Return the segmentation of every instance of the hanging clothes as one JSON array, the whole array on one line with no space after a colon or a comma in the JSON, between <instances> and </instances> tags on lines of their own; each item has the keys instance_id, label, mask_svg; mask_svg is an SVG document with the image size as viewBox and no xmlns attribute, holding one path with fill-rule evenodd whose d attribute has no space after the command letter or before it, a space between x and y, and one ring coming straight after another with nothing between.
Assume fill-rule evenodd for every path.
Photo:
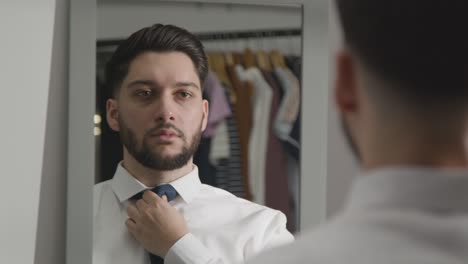
<instances>
[{"instance_id":1,"label":"hanging clothes","mask_svg":"<svg viewBox=\"0 0 468 264\"><path fill-rule=\"evenodd\" d=\"M253 196L253 201L258 203L265 204L265 169L268 133L268 124L270 111L271 107L272 93L271 89L263 77L258 68L253 67L246 70L241 66L237 64L236 69L238 75L241 80L249 81L254 84L254 93L250 101L253 108L253 127L250 135L249 150L249 167L250 185Z\"/></svg>"},{"instance_id":2,"label":"hanging clothes","mask_svg":"<svg viewBox=\"0 0 468 264\"><path fill-rule=\"evenodd\" d=\"M288 68L282 68L276 67L274 70L275 75L280 82L284 95L281 101L280 107L275 121L275 131L280 139L294 145L299 149L299 142L296 141L289 136L293 128L294 123L298 117L300 102L300 93L299 82L291 72Z\"/></svg>"},{"instance_id":3,"label":"hanging clothes","mask_svg":"<svg viewBox=\"0 0 468 264\"><path fill-rule=\"evenodd\" d=\"M226 126L227 118L231 117L232 113L228 98L226 96L224 87L214 72L210 71L209 72L205 80L206 90L209 94L210 100L208 123L207 127L204 132L204 137L209 137L212 139L208 156L208 160L212 166L218 165L218 161L222 159L229 159L230 155L229 138L228 131ZM219 175L224 175L222 174L218 174L216 181L217 186L227 181L226 179L221 179Z\"/></svg>"},{"instance_id":4,"label":"hanging clothes","mask_svg":"<svg viewBox=\"0 0 468 264\"><path fill-rule=\"evenodd\" d=\"M210 163L209 158L211 147L212 139L203 137L200 139L200 143L196 152L194 155L193 160L194 164L196 164L199 169L200 182L213 186L216 186L216 168Z\"/></svg>"},{"instance_id":5,"label":"hanging clothes","mask_svg":"<svg viewBox=\"0 0 468 264\"><path fill-rule=\"evenodd\" d=\"M209 71L205 80L204 84L205 88L204 88L209 98L210 98L209 111L207 126L203 134L204 137L212 137L214 134L218 125L228 117L232 115L230 106L224 92L225 89L217 78L214 72Z\"/></svg>"},{"instance_id":6,"label":"hanging clothes","mask_svg":"<svg viewBox=\"0 0 468 264\"><path fill-rule=\"evenodd\" d=\"M229 123L227 118L217 123L216 129L212 136L211 147L214 151L209 154L209 160L216 169L218 186L232 192L229 182L228 168L232 168L229 161L232 149L236 155L235 145L236 139L231 139L228 133L232 127L236 128L240 161L241 184L245 198L281 211L288 217L287 229L296 232L299 221L299 186L300 126L300 98L301 56L284 56L277 49L269 51L246 49L240 52L222 52L216 51L211 53L210 66L228 92L228 96L234 122Z\"/></svg>"},{"instance_id":7,"label":"hanging clothes","mask_svg":"<svg viewBox=\"0 0 468 264\"><path fill-rule=\"evenodd\" d=\"M242 81L238 76L236 72L236 65L228 65L226 69L236 94L237 99L232 108L235 113L236 124L239 137L239 145L241 157L241 174L242 174L244 190L246 199L252 200L252 193L250 185L249 166L249 147L250 135L252 124L252 106L249 99L252 97L253 89L253 85L248 81ZM234 58L236 59L239 57L235 54Z\"/></svg>"},{"instance_id":8,"label":"hanging clothes","mask_svg":"<svg viewBox=\"0 0 468 264\"><path fill-rule=\"evenodd\" d=\"M213 72L209 71L205 80L203 87L203 98L209 102L208 122L197 150L193 158L194 163L198 166L200 174L200 181L205 184L216 186L216 168L210 160L210 155L212 155L212 140L218 125L227 117L232 114L224 96L224 89L219 82L216 76ZM229 156L228 152L225 156Z\"/></svg>"},{"instance_id":9,"label":"hanging clothes","mask_svg":"<svg viewBox=\"0 0 468 264\"><path fill-rule=\"evenodd\" d=\"M241 198L246 198L246 194L241 171L241 161L240 142L237 128L236 117L236 112L232 110L232 115L226 119L226 126L229 144L229 152L230 154L228 158L220 159L218 160L216 176L218 187L226 190ZM226 97L230 95L230 91L225 88L225 93ZM230 103L230 104L232 108L232 103Z\"/></svg>"},{"instance_id":10,"label":"hanging clothes","mask_svg":"<svg viewBox=\"0 0 468 264\"><path fill-rule=\"evenodd\" d=\"M244 197L242 182L242 178L240 172L240 154L236 146L238 144L237 131L233 131L227 126L236 126L232 123L233 115L226 90L214 72L209 71L205 81L204 92L204 96L210 103L208 122L207 127L203 134L199 147L193 161L199 166L201 182L224 189L240 197Z\"/></svg>"},{"instance_id":11,"label":"hanging clothes","mask_svg":"<svg viewBox=\"0 0 468 264\"><path fill-rule=\"evenodd\" d=\"M296 77L299 80L301 80L302 76L302 57L300 56L294 55L290 55L288 56L284 56L284 59L287 66L292 72Z\"/></svg>"},{"instance_id":12,"label":"hanging clothes","mask_svg":"<svg viewBox=\"0 0 468 264\"><path fill-rule=\"evenodd\" d=\"M270 86L273 94L269 119L267 152L265 178L265 201L266 205L280 210L284 212L288 218L287 227L290 232L296 232L296 218L293 208L295 208L294 201L288 194L290 192L290 188L288 169L288 154L284 151L282 143L276 135L274 131L274 123L279 107L281 97L280 86L272 71L262 70L262 73L265 79Z\"/></svg>"},{"instance_id":13,"label":"hanging clothes","mask_svg":"<svg viewBox=\"0 0 468 264\"><path fill-rule=\"evenodd\" d=\"M300 134L301 122L301 112L300 108L294 122L293 127L289 135L290 140L283 142L283 146L288 153L288 171L289 193L291 196L291 209L294 213L294 217L291 217L291 223L288 223L288 228L292 222L297 226L299 226L300 212L299 210L300 192L299 188L300 184L300 145L295 143L301 142ZM290 71L289 75L293 83L298 83L299 93L299 105L300 107L300 95L302 94L300 82L302 71L302 61L300 56L285 56L286 62Z\"/></svg>"}]
</instances>

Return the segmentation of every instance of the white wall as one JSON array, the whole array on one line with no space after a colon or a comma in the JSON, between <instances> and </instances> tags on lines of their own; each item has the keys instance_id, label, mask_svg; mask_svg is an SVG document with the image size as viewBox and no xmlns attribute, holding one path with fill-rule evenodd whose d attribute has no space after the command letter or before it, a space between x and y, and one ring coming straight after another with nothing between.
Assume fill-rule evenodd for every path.
<instances>
[{"instance_id":1,"label":"white wall","mask_svg":"<svg viewBox=\"0 0 468 264\"><path fill-rule=\"evenodd\" d=\"M21 264L33 263L36 255L39 263L63 263L63 253L59 252L59 245L64 243L64 211L63 207L64 193L64 164L62 156L66 156L65 141L66 126L63 122L63 113L67 111L63 102L49 100L49 96L54 100L64 97L63 92L66 88L65 83L66 55L64 57L65 37L61 36L63 32L63 25L55 29L59 36L54 38L54 23L57 14L59 23L64 23L65 0L57 0L59 8L56 14L56 0L2 0L0 4L0 30L1 34L0 63L1 80L0 97L0 118L2 125L0 132L0 157L2 172L0 187L1 218L0 223L0 263ZM44 245L37 247L41 252L36 253L36 238L43 244L49 243L53 250ZM57 57L52 57L52 47L58 51ZM53 231L49 236L45 236L43 231ZM44 148L45 139L49 144ZM51 63L54 70L51 76ZM44 229L38 233L38 228Z\"/></svg>"},{"instance_id":2,"label":"white wall","mask_svg":"<svg viewBox=\"0 0 468 264\"><path fill-rule=\"evenodd\" d=\"M195 33L208 32L221 32L251 30L302 28L302 13L300 5L276 6L265 6L238 4L201 3L153 2L137 1L129 2L113 1L107 1L98 1L98 14L97 23L99 40L108 39L122 39L139 29L158 23L177 25ZM246 48L269 50L275 48L286 54L301 54L301 36L290 37L277 37L273 39L252 39L205 41L204 45L207 50L215 50L220 48L240 51Z\"/></svg>"},{"instance_id":3,"label":"white wall","mask_svg":"<svg viewBox=\"0 0 468 264\"><path fill-rule=\"evenodd\" d=\"M42 177L40 187L39 211L37 223L36 236L35 264L60 264L65 263L65 241L66 181L67 169L66 165L67 161L67 135L68 83L68 10L69 4L68 0L56 0L55 17L55 22L53 28L53 36L50 79L45 138L42 166Z\"/></svg>"},{"instance_id":4,"label":"white wall","mask_svg":"<svg viewBox=\"0 0 468 264\"><path fill-rule=\"evenodd\" d=\"M130 34L141 28L157 23L172 24L185 28L195 33L217 31L230 31L260 29L283 28L300 28L302 24L300 7L296 5L291 7L286 6L263 6L230 4L196 3L178 3L135 1L128 2L116 1L98 1L97 33L99 39L126 38Z\"/></svg>"}]
</instances>

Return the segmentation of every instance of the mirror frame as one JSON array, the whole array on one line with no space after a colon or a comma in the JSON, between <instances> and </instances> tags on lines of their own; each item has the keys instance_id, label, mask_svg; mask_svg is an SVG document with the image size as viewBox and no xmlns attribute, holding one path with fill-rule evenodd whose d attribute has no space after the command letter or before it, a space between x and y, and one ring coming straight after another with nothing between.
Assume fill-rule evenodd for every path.
<instances>
[{"instance_id":1,"label":"mirror frame","mask_svg":"<svg viewBox=\"0 0 468 264\"><path fill-rule=\"evenodd\" d=\"M95 111L95 76L97 23L97 0L70 0L69 77L68 139L66 237L66 264L92 263L93 225L93 187L95 179L95 143L93 118ZM176 0L180 2L196 2L238 4L294 4L302 6L302 49L303 71L301 83L303 87L313 87L314 89L302 89L301 104L301 151L300 174L300 230L322 223L326 217L327 145L327 136L329 93L329 74L328 9L329 1L323 0Z\"/></svg>"}]
</instances>

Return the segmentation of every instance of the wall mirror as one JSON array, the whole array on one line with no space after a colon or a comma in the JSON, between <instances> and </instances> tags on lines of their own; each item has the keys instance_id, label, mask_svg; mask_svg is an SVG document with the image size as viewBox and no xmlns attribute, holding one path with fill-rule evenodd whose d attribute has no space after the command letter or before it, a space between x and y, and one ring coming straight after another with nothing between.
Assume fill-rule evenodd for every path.
<instances>
[{"instance_id":1,"label":"wall mirror","mask_svg":"<svg viewBox=\"0 0 468 264\"><path fill-rule=\"evenodd\" d=\"M328 98L327 13L327 1L147 1L100 0L96 1L71 1L70 70L70 111L67 242L67 263L81 263L91 258L92 224L92 185L112 178L118 163L122 158L122 150L118 134L112 131L106 123L105 103L109 95L105 88L104 66L118 44L136 30L156 23L171 24L185 28L200 37L209 58L210 72L223 89L216 99L221 105L212 103L211 92L203 94L213 106L210 110L225 113L213 123L211 131L204 133L193 162L198 166L202 182L229 191L238 196L282 211L288 217L288 229L293 233L322 221L325 216L327 102ZM237 94L239 88L230 77L228 68L240 65L246 69L254 67L263 73L271 89L266 95L250 83L250 92ZM282 81L276 72L278 68L285 69L290 73L289 82ZM249 119L248 133L240 133L239 125ZM81 100L90 100L85 104L92 107L84 109ZM213 87L205 87L205 91L212 91ZM247 105L249 111L243 111Z\"/></svg>"}]
</instances>

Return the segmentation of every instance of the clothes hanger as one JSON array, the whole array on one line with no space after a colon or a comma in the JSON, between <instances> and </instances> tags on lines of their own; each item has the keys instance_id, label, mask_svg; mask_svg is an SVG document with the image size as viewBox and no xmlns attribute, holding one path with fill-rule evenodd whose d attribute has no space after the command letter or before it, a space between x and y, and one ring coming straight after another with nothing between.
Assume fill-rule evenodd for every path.
<instances>
[{"instance_id":1,"label":"clothes hanger","mask_svg":"<svg viewBox=\"0 0 468 264\"><path fill-rule=\"evenodd\" d=\"M224 53L225 63L228 66L233 66L235 64L233 54L233 53L228 51Z\"/></svg>"},{"instance_id":2,"label":"clothes hanger","mask_svg":"<svg viewBox=\"0 0 468 264\"><path fill-rule=\"evenodd\" d=\"M284 60L284 57L279 50L275 49L273 49L270 53L270 59L274 67L285 68L286 68L286 64Z\"/></svg>"},{"instance_id":3,"label":"clothes hanger","mask_svg":"<svg viewBox=\"0 0 468 264\"><path fill-rule=\"evenodd\" d=\"M207 59L208 61L209 69L213 71L214 67L213 57L212 52L206 52Z\"/></svg>"},{"instance_id":4,"label":"clothes hanger","mask_svg":"<svg viewBox=\"0 0 468 264\"><path fill-rule=\"evenodd\" d=\"M265 51L265 47L264 43L266 35L263 33L258 33L257 38L258 47L256 52L255 53L256 63L259 68L266 71L270 71L271 70L271 66L270 61L266 52Z\"/></svg>"},{"instance_id":5,"label":"clothes hanger","mask_svg":"<svg viewBox=\"0 0 468 264\"><path fill-rule=\"evenodd\" d=\"M233 89L233 85L230 79L226 69L227 65L226 63L224 54L221 52L217 52L213 54L213 63L214 67L213 69L221 83L223 83L228 90L229 95L229 99L232 103L236 103L237 98L234 90Z\"/></svg>"},{"instance_id":6,"label":"clothes hanger","mask_svg":"<svg viewBox=\"0 0 468 264\"><path fill-rule=\"evenodd\" d=\"M272 70L272 66L271 65L270 60L267 54L264 50L257 50L255 54L258 67L263 70L270 71Z\"/></svg>"},{"instance_id":7,"label":"clothes hanger","mask_svg":"<svg viewBox=\"0 0 468 264\"><path fill-rule=\"evenodd\" d=\"M254 54L250 48L246 48L243 53L243 57L244 65L246 69L253 67L256 67L256 62Z\"/></svg>"},{"instance_id":8,"label":"clothes hanger","mask_svg":"<svg viewBox=\"0 0 468 264\"><path fill-rule=\"evenodd\" d=\"M243 54L239 52L234 52L232 53L234 61L234 62L237 66L237 64L243 65Z\"/></svg>"}]
</instances>

